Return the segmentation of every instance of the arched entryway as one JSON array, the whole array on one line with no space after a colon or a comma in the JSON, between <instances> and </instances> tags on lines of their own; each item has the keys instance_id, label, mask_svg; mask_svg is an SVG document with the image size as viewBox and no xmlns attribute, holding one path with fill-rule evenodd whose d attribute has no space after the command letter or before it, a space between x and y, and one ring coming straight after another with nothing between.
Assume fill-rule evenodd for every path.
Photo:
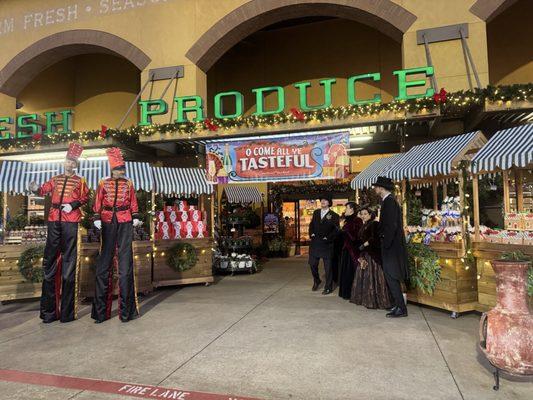
<instances>
[{"instance_id":1,"label":"arched entryway","mask_svg":"<svg viewBox=\"0 0 533 400\"><path fill-rule=\"evenodd\" d=\"M503 10L499 9L495 16L496 10L488 17L487 28L487 40L489 71L489 83L493 85L507 85L519 83L530 83L533 79L533 48L529 39L533 36L533 26L530 22L530 17L533 13L533 2L529 0L519 0L503 2L508 6Z\"/></svg>"},{"instance_id":2,"label":"arched entryway","mask_svg":"<svg viewBox=\"0 0 533 400\"><path fill-rule=\"evenodd\" d=\"M296 18L311 17L331 17L342 18L355 21L369 26L392 38L398 42L401 42L403 35L416 19L415 15L399 5L389 0L376 1L372 2L360 0L252 0L228 14L207 31L190 49L186 55L191 61L204 71L209 70L219 58L235 45L253 33L266 27L280 22Z\"/></svg>"},{"instance_id":3,"label":"arched entryway","mask_svg":"<svg viewBox=\"0 0 533 400\"><path fill-rule=\"evenodd\" d=\"M74 111L74 130L96 129L103 123L114 127L125 113L138 92L140 85L140 74L150 62L150 58L133 44L115 35L95 30L72 30L55 34L42 39L27 48L14 57L0 72L0 92L13 97L17 100L18 113L38 113L68 108ZM126 126L135 123L137 117L135 109L126 122Z\"/></svg>"}]
</instances>

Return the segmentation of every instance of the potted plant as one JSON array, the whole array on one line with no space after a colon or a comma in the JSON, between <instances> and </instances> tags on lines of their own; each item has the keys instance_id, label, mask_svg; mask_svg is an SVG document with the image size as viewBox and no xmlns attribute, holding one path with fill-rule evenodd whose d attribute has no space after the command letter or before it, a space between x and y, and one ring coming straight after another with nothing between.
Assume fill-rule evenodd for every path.
<instances>
[{"instance_id":1,"label":"potted plant","mask_svg":"<svg viewBox=\"0 0 533 400\"><path fill-rule=\"evenodd\" d=\"M520 252L508 252L501 255L500 259L492 261L492 265L496 278L497 305L492 310L483 314L480 323L480 347L485 355L494 366L514 375L533 375L533 353L531 349L531 332L533 332L533 318L528 307L528 271L531 265L531 258Z\"/></svg>"}]
</instances>

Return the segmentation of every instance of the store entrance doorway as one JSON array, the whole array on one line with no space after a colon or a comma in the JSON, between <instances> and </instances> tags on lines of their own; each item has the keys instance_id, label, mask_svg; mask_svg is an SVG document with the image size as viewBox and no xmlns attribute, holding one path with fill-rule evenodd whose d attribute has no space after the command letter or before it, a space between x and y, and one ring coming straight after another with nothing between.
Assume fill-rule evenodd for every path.
<instances>
[{"instance_id":1,"label":"store entrance doorway","mask_svg":"<svg viewBox=\"0 0 533 400\"><path fill-rule=\"evenodd\" d=\"M311 221L314 210L320 208L320 201L317 199L302 198L295 200L284 200L282 203L282 217L284 221L285 229L285 239L296 246L296 254L307 254L308 248L310 242L309 231L309 225ZM343 194L338 197L334 197L331 209L341 216L344 210L344 206L349 200L347 195Z\"/></svg>"}]
</instances>

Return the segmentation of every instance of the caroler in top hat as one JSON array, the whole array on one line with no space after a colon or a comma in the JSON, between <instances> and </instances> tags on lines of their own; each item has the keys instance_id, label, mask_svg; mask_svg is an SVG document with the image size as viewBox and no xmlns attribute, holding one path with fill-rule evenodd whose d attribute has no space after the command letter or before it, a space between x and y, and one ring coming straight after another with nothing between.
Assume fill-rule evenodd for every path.
<instances>
[{"instance_id":1,"label":"caroler in top hat","mask_svg":"<svg viewBox=\"0 0 533 400\"><path fill-rule=\"evenodd\" d=\"M76 297L76 284L78 263L77 254L78 232L78 224L81 219L81 212L80 207L87 202L89 191L84 178L75 174L75 169L83 149L78 143L71 143L68 150L64 164L64 173L54 176L40 187L34 182L30 182L30 190L40 196L51 195L51 208L48 215L47 236L43 259L43 269L44 275L40 308L40 317L45 324L58 320L62 322L69 322L75 319L77 310Z\"/></svg>"},{"instance_id":2,"label":"caroler in top hat","mask_svg":"<svg viewBox=\"0 0 533 400\"><path fill-rule=\"evenodd\" d=\"M388 287L393 298L394 306L387 316L392 318L401 317L406 317L408 314L401 287L402 281L405 285L409 285L409 273L405 240L401 207L395 199L392 193L394 189L394 184L390 178L380 176L373 185L376 193L381 197L381 211L378 231L381 242L382 267Z\"/></svg>"},{"instance_id":3,"label":"caroler in top hat","mask_svg":"<svg viewBox=\"0 0 533 400\"><path fill-rule=\"evenodd\" d=\"M96 264L96 275L95 292L91 315L97 324L110 318L113 292L113 272L115 264L118 264L119 294L119 317L122 322L127 322L139 315L135 285L132 244L133 236L133 227L141 224L137 216L138 207L134 185L131 180L125 178L125 164L120 149L112 148L107 150L112 176L99 182L93 209L95 214L94 226L102 230L101 241L101 252Z\"/></svg>"}]
</instances>

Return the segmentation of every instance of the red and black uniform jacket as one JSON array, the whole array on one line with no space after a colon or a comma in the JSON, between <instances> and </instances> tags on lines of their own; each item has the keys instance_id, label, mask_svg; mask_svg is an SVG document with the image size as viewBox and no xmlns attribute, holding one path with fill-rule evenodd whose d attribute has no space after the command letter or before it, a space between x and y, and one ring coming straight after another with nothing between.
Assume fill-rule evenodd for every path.
<instances>
[{"instance_id":1,"label":"red and black uniform jacket","mask_svg":"<svg viewBox=\"0 0 533 400\"><path fill-rule=\"evenodd\" d=\"M69 176L61 174L54 177L42 185L37 192L41 197L51 193L52 206L49 212L48 221L53 222L59 221L66 222L80 222L82 214L79 208L87 202L89 193L88 187L84 178L76 175ZM61 204L70 204L73 210L69 213L61 211Z\"/></svg>"},{"instance_id":2,"label":"red and black uniform jacket","mask_svg":"<svg viewBox=\"0 0 533 400\"><path fill-rule=\"evenodd\" d=\"M107 178L100 181L97 189L95 201L93 209L95 220L100 220L105 223L112 223L114 213L118 223L122 223L131 222L133 218L138 218L138 205L135 190L132 181L124 178L115 179L113 178Z\"/></svg>"}]
</instances>

